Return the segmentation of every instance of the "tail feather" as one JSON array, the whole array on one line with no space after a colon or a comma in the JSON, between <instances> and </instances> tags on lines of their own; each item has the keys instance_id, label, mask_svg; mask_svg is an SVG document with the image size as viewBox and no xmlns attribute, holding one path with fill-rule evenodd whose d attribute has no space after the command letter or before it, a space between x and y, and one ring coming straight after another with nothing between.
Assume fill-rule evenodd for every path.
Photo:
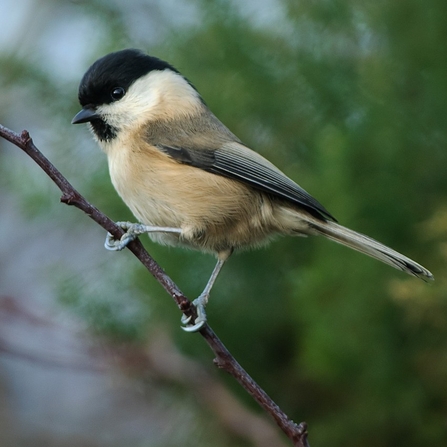
<instances>
[{"instance_id":1,"label":"tail feather","mask_svg":"<svg viewBox=\"0 0 447 447\"><path fill-rule=\"evenodd\" d=\"M310 225L317 233L323 235L329 239L363 253L390 265L411 275L422 279L426 281L434 279L432 273L424 267L405 256L373 239L365 235L356 232L340 225L334 222L326 221L328 222L318 221L315 218Z\"/></svg>"}]
</instances>

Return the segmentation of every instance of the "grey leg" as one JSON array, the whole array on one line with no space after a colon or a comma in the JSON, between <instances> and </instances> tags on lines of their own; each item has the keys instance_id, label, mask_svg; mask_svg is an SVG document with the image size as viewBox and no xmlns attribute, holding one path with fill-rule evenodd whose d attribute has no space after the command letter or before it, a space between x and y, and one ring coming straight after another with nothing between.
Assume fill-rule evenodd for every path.
<instances>
[{"instance_id":1,"label":"grey leg","mask_svg":"<svg viewBox=\"0 0 447 447\"><path fill-rule=\"evenodd\" d=\"M209 279L208 282L203 291L198 298L194 300L192 304L196 307L197 311L197 317L195 320L193 325L189 325L191 318L184 315L182 316L181 321L184 326L182 326L182 329L188 332L196 332L202 328L206 323L207 319L205 309L206 304L208 303L210 292L213 286L215 281L221 270L228 256L224 258L219 258Z\"/></svg>"},{"instance_id":2,"label":"grey leg","mask_svg":"<svg viewBox=\"0 0 447 447\"><path fill-rule=\"evenodd\" d=\"M127 244L136 238L137 236L145 233L156 232L174 233L181 234L182 230L180 228L168 227L147 226L142 224L137 223L125 222L116 222L122 229L126 231L124 235L118 241L108 232L105 243L105 248L112 251L119 251L125 248Z\"/></svg>"}]
</instances>

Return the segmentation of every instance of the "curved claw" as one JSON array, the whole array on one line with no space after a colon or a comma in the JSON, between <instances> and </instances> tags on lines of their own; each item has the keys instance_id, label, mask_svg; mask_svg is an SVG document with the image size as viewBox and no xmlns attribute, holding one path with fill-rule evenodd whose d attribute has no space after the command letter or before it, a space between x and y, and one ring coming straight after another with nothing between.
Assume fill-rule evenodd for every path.
<instances>
[{"instance_id":1,"label":"curved claw","mask_svg":"<svg viewBox=\"0 0 447 447\"><path fill-rule=\"evenodd\" d=\"M104 245L107 250L114 251L120 251L124 249L130 241L131 242L136 237L128 233L126 233L122 236L120 240L115 239L109 232L106 237L106 239Z\"/></svg>"},{"instance_id":2,"label":"curved claw","mask_svg":"<svg viewBox=\"0 0 447 447\"><path fill-rule=\"evenodd\" d=\"M205 306L208 300L208 295L202 295L192 302L192 306L196 307L197 313L197 317L194 321L194 324L189 324L192 318L191 316L182 315L181 322L184 326L181 327L184 331L189 332L196 332L203 328L207 321L206 313L205 310Z\"/></svg>"},{"instance_id":3,"label":"curved claw","mask_svg":"<svg viewBox=\"0 0 447 447\"><path fill-rule=\"evenodd\" d=\"M191 326L181 326L182 329L187 332L191 332L190 333L199 331L206 323L206 320L202 320L197 323Z\"/></svg>"},{"instance_id":4,"label":"curved claw","mask_svg":"<svg viewBox=\"0 0 447 447\"><path fill-rule=\"evenodd\" d=\"M118 245L119 245L119 241L115 239L111 233L107 233L106 239L104 243L104 247L108 250L111 251L117 251L119 250Z\"/></svg>"},{"instance_id":5,"label":"curved claw","mask_svg":"<svg viewBox=\"0 0 447 447\"><path fill-rule=\"evenodd\" d=\"M186 325L191 321L192 317L193 316L187 316L184 314L181 318L181 323L185 325Z\"/></svg>"}]
</instances>

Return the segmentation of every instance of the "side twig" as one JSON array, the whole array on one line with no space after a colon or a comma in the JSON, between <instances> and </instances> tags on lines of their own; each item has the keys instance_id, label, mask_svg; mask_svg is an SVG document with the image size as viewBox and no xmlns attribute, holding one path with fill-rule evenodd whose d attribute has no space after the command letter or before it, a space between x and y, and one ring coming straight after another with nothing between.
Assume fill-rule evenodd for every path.
<instances>
[{"instance_id":1,"label":"side twig","mask_svg":"<svg viewBox=\"0 0 447 447\"><path fill-rule=\"evenodd\" d=\"M295 424L248 374L235 359L214 332L209 325L205 325L199 332L206 341L215 355L214 363L220 368L230 373L267 413L271 415L280 428L289 438L295 447L308 447L307 438L307 423ZM0 124L0 136L21 149L34 160L53 181L62 192L61 202L74 206L85 212L88 216L116 238L120 238L124 231L104 214L85 199L35 146L28 132L24 130L20 135L5 127ZM127 247L156 279L174 300L180 310L187 315L194 314L195 310L190 301L144 248L140 241L137 239L129 243Z\"/></svg>"}]
</instances>

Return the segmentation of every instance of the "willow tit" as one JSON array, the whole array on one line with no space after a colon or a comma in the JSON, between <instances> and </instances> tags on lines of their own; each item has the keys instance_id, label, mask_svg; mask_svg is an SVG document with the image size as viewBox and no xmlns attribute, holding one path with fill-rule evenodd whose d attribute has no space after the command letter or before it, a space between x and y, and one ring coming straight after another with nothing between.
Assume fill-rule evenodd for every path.
<instances>
[{"instance_id":1,"label":"willow tit","mask_svg":"<svg viewBox=\"0 0 447 447\"><path fill-rule=\"evenodd\" d=\"M103 56L91 66L82 78L79 89L79 99L82 109L74 118L72 124L89 123L95 139L107 156L112 184L141 224L120 223L126 232L120 241L114 240L109 234L106 240L106 249L120 250L139 234L148 233L152 240L162 244L187 247L216 254L217 264L203 292L194 302L198 315L193 324L188 318L182 317L185 331L198 331L206 322L205 308L212 287L224 263L234 250L262 245L278 234L297 236L320 235L377 259L409 274L424 279L433 279L432 274L422 266L401 254L366 236L339 225L330 213L313 197L266 159L246 146L214 116L192 84L168 63L134 49L126 49Z\"/></svg>"}]
</instances>

